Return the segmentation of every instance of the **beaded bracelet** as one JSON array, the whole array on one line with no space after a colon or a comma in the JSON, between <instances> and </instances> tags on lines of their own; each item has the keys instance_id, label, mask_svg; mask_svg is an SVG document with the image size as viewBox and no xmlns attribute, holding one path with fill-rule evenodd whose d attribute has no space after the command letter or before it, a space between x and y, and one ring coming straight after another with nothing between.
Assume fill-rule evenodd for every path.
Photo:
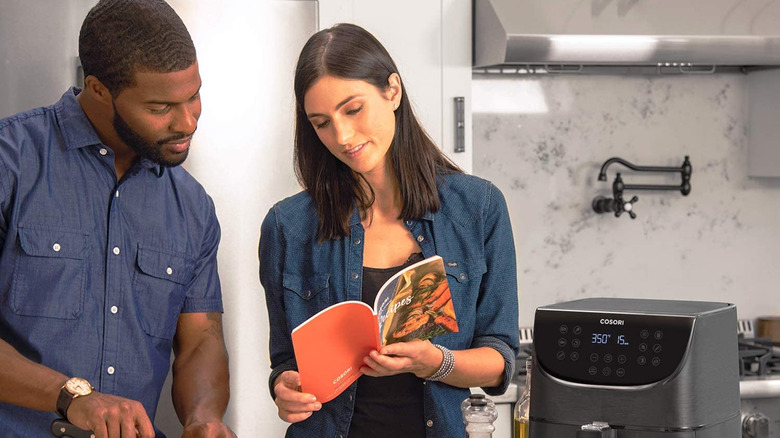
<instances>
[{"instance_id":1,"label":"beaded bracelet","mask_svg":"<svg viewBox=\"0 0 780 438\"><path fill-rule=\"evenodd\" d=\"M455 360L454 355L449 349L441 345L437 344L432 344L443 353L443 360L441 365L439 369L431 376L427 378L427 380L434 381L439 381L447 377L452 371L454 367Z\"/></svg>"}]
</instances>

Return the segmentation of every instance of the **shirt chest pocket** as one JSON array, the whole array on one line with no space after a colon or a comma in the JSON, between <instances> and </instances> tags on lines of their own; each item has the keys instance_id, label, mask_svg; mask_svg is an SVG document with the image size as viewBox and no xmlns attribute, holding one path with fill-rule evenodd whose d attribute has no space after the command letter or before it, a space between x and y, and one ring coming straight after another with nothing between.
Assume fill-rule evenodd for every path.
<instances>
[{"instance_id":1,"label":"shirt chest pocket","mask_svg":"<svg viewBox=\"0 0 780 438\"><path fill-rule=\"evenodd\" d=\"M137 269L134 275L133 284L134 298L137 303L141 325L146 333L151 336L170 340L174 336L179 315L183 307L186 294L186 285L190 283L194 276L194 260L183 254L163 251L139 245L137 259Z\"/></svg>"},{"instance_id":2,"label":"shirt chest pocket","mask_svg":"<svg viewBox=\"0 0 780 438\"><path fill-rule=\"evenodd\" d=\"M50 228L25 227L19 226L18 231L20 253L16 259L9 301L11 309L19 315L65 319L78 319L83 311L85 288L87 235L79 232Z\"/></svg>"},{"instance_id":3,"label":"shirt chest pocket","mask_svg":"<svg viewBox=\"0 0 780 438\"><path fill-rule=\"evenodd\" d=\"M297 274L285 272L283 275L284 299L289 322L293 328L323 309L332 303L329 302L329 295L327 292L329 285L329 274L316 274L305 277Z\"/></svg>"},{"instance_id":4,"label":"shirt chest pocket","mask_svg":"<svg viewBox=\"0 0 780 438\"><path fill-rule=\"evenodd\" d=\"M475 305L478 298L482 277L487 271L487 267L484 258L474 258L462 260L448 260L444 262L450 288L453 293L453 301L455 304L468 305Z\"/></svg>"}]
</instances>

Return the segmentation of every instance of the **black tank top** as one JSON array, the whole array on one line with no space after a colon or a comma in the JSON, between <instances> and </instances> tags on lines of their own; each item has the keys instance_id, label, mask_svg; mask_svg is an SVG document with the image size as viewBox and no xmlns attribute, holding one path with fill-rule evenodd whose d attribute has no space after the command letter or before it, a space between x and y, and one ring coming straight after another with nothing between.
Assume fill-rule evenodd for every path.
<instances>
[{"instance_id":1,"label":"black tank top","mask_svg":"<svg viewBox=\"0 0 780 438\"><path fill-rule=\"evenodd\" d=\"M399 438L425 438L423 394L424 389L423 380L410 373L404 373L392 376L378 377L361 376L358 380L354 410L348 436L350 438ZM362 301L373 307L378 290L389 278L402 269L423 259L422 253L413 253L402 266L382 269L363 267Z\"/></svg>"}]
</instances>

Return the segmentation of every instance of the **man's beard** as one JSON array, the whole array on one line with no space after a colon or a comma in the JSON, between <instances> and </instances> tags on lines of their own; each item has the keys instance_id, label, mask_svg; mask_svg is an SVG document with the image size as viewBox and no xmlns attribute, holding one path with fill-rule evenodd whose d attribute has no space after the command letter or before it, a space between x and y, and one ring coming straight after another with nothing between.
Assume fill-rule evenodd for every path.
<instances>
[{"instance_id":1,"label":"man's beard","mask_svg":"<svg viewBox=\"0 0 780 438\"><path fill-rule=\"evenodd\" d=\"M163 154L163 145L169 142L179 140L193 134L179 134L157 141L149 141L136 132L120 115L114 102L112 102L114 113L113 127L122 141L140 156L165 167L173 167L179 165L184 162L188 155L189 149L179 156L172 158L166 158Z\"/></svg>"}]
</instances>

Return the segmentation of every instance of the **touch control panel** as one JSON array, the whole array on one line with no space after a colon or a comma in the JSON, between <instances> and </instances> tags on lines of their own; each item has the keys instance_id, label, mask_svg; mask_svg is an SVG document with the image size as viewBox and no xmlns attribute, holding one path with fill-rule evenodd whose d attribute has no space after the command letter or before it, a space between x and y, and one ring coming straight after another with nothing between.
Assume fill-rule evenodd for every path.
<instances>
[{"instance_id":1,"label":"touch control panel","mask_svg":"<svg viewBox=\"0 0 780 438\"><path fill-rule=\"evenodd\" d=\"M649 384L663 380L674 372L684 357L691 334L694 318L685 316L667 316L643 314L623 314L580 311L548 311L537 311L534 329L534 347L538 362L548 374L560 379L580 383L616 386L632 386Z\"/></svg>"}]
</instances>

